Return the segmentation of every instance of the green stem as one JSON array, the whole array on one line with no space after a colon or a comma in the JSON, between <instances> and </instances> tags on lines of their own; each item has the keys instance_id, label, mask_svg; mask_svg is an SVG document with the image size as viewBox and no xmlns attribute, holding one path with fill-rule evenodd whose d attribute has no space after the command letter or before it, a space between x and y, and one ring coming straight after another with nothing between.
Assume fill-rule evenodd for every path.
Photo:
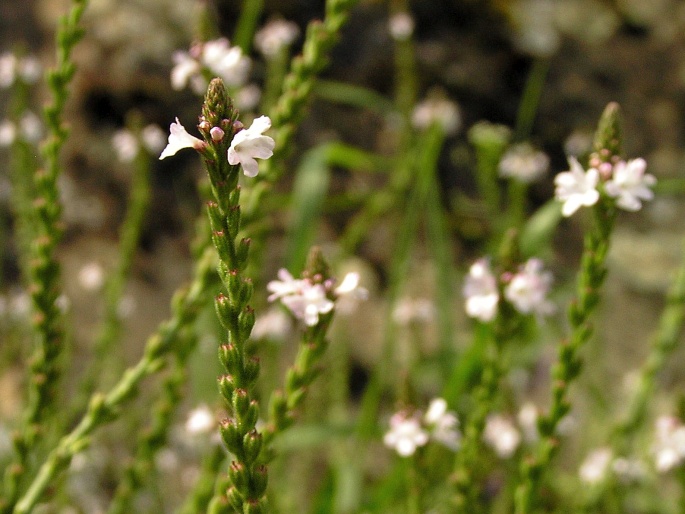
<instances>
[{"instance_id":1,"label":"green stem","mask_svg":"<svg viewBox=\"0 0 685 514\"><path fill-rule=\"evenodd\" d=\"M106 395L99 393L92 396L86 413L76 427L68 434L62 437L43 463L26 492L14 508L14 514L26 514L33 509L45 491L59 473L66 468L73 457L90 445L90 436L97 428L118 418L122 413L122 406L136 396L138 387L143 379L161 369L166 363L165 355L174 349L180 330L192 324L205 296L206 288L213 278L215 261L213 252L208 249L196 263L193 281L188 288L179 290L172 300L172 318L162 323L156 332L147 341L144 355L137 364L127 369L121 378Z\"/></svg>"},{"instance_id":2,"label":"green stem","mask_svg":"<svg viewBox=\"0 0 685 514\"><path fill-rule=\"evenodd\" d=\"M614 427L614 447L620 452L625 451L629 440L644 421L652 394L655 388L657 375L661 371L680 341L683 330L683 324L685 320L685 257L666 296L666 305L660 319L658 330L652 340L651 349L641 370L637 387L630 401L626 416Z\"/></svg>"},{"instance_id":3,"label":"green stem","mask_svg":"<svg viewBox=\"0 0 685 514\"><path fill-rule=\"evenodd\" d=\"M545 58L539 58L534 61L527 80L520 103L515 126L514 141L523 141L529 138L532 132L532 129L549 68L549 60Z\"/></svg>"}]
</instances>

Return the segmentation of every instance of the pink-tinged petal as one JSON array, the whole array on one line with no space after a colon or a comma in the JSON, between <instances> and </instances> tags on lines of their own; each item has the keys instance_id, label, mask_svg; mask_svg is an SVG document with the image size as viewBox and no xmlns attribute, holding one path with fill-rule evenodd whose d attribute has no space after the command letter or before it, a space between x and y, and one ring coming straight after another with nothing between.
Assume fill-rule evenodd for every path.
<instances>
[{"instance_id":1,"label":"pink-tinged petal","mask_svg":"<svg viewBox=\"0 0 685 514\"><path fill-rule=\"evenodd\" d=\"M175 155L180 150L186 148L192 148L198 150L202 148L204 144L203 141L187 133L185 129L176 117L176 121L170 125L170 134L168 137L168 144L163 151L159 158L161 160L167 157Z\"/></svg>"}]
</instances>

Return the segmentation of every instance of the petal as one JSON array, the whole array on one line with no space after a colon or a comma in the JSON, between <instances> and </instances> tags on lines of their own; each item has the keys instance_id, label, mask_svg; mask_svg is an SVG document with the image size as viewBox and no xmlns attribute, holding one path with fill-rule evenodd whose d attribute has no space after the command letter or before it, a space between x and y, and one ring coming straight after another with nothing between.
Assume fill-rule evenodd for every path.
<instances>
[{"instance_id":1,"label":"petal","mask_svg":"<svg viewBox=\"0 0 685 514\"><path fill-rule=\"evenodd\" d=\"M271 127L271 119L267 116L263 115L255 119L248 130L252 133L262 134Z\"/></svg>"},{"instance_id":2,"label":"petal","mask_svg":"<svg viewBox=\"0 0 685 514\"><path fill-rule=\"evenodd\" d=\"M245 176L252 178L258 175L258 165L256 160L249 158L251 159L246 159L241 161L242 168Z\"/></svg>"}]
</instances>

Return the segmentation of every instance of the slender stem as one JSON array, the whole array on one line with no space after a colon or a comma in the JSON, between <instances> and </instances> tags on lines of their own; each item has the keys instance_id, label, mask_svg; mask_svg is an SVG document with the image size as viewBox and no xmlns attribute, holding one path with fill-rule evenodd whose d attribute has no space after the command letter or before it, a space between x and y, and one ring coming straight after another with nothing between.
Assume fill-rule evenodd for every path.
<instances>
[{"instance_id":1,"label":"slender stem","mask_svg":"<svg viewBox=\"0 0 685 514\"><path fill-rule=\"evenodd\" d=\"M137 395L137 388L144 378L159 371L165 364L167 354L173 350L180 330L192 324L205 296L206 290L214 275L215 258L213 251L207 250L197 262L194 273L194 278L189 287L177 291L172 301L172 317L161 324L156 332L148 338L144 355L138 363L126 370L121 378L106 395L99 393L92 396L86 413L76 427L69 433L61 438L53 450L49 453L29 487L14 509L14 514L24 514L30 512L40 499L45 491L59 473L64 470L74 456L89 446L91 434L99 427L115 420L122 415L122 406Z\"/></svg>"}]
</instances>

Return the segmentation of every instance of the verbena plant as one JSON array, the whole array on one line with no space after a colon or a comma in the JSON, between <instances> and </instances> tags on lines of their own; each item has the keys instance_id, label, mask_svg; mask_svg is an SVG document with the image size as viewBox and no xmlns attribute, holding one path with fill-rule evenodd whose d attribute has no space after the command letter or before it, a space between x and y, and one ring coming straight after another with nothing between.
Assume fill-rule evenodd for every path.
<instances>
[{"instance_id":1,"label":"verbena plant","mask_svg":"<svg viewBox=\"0 0 685 514\"><path fill-rule=\"evenodd\" d=\"M263 2L246 0L231 41L219 37L207 11L198 13L200 31L190 50L176 52L168 94L187 87L197 93L196 122L174 118L168 136L135 112L113 140L120 159L132 169L130 200L120 229L119 258L105 279L98 267L84 268L79 277L82 286L101 290L104 313L89 355L79 355L71 348L70 310L59 253L65 227L59 188L64 144L79 142L77 126L70 127L65 107L77 67L72 53L85 33L80 22L88 1L75 0L57 26L56 61L44 77L51 98L43 112L44 136L41 143L26 117L40 63L21 53L0 56L0 79L12 98L1 132L12 191L10 241L18 264L19 284L30 298L29 315L21 319L20 295L12 297L5 278L0 365L8 377L21 369L20 410L0 420L12 443L0 455L4 474L0 513L57 512L241 512L421 513L538 512L678 512L685 485L685 425L677 406L654 408L659 374L680 340L685 299L685 265L674 276L649 352L620 408L580 409L578 381L595 364L587 356L610 267L607 260L616 222L653 199L656 182L643 159L623 155L619 105L611 102L601 114L591 145L568 156L568 169L556 175L554 197L535 209L528 203L528 186L548 174L549 158L528 141L548 65L542 57L532 67L514 128L479 121L467 130L477 194L454 207L444 198L438 159L461 127L459 107L439 90L420 101L411 15L405 2L392 2L389 20L395 55L395 90L391 98L352 84L319 79L357 1L327 0L324 19L309 23L298 55L290 54L299 37L297 25L278 19L261 26ZM147 339L138 361L122 367L125 295L152 195L151 170L157 157L173 164L180 150L196 152L205 173L196 186L205 209L195 222L192 279L171 297L171 315ZM382 152L335 141L295 151L297 129L307 122L307 106L313 96L374 113L388 122ZM552 278L553 239L565 217L576 221L584 239L575 278ZM516 386L514 377L552 355L548 387L535 384L536 404ZM391 249L379 264L381 285L360 258L365 243L384 234ZM476 257L455 257L455 226L478 226ZM248 87L253 41L262 57L264 80L260 98ZM352 368L351 346L375 344L365 378ZM599 424L601 443L585 458L563 448L588 448L584 430ZM348 181L335 193L336 168L375 186L361 192ZM324 238L316 229L320 219L329 216L341 219L337 236ZM208 395L188 385L209 373L216 376L217 390ZM216 341L211 364L198 348L206 340ZM433 275L417 296L409 293L427 272Z\"/></svg>"}]
</instances>

